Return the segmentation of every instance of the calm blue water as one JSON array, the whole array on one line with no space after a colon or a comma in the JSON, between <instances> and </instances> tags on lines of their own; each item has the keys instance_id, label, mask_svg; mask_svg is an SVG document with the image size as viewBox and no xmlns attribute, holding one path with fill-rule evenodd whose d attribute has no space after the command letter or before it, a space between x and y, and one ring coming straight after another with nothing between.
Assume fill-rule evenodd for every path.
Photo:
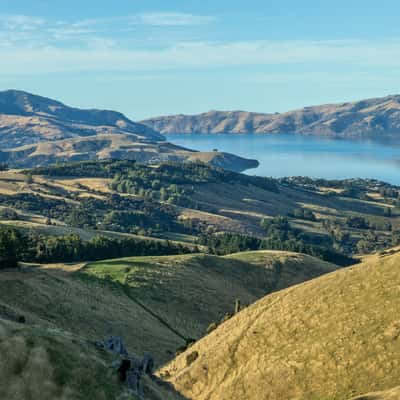
<instances>
[{"instance_id":1,"label":"calm blue water","mask_svg":"<svg viewBox=\"0 0 400 400\"><path fill-rule=\"evenodd\" d=\"M382 141L319 138L295 135L236 135L222 134L220 135L168 135L167 139L176 144L192 149L204 151L218 150L233 153L248 158L255 158L261 163L257 169L246 170L246 174L277 177L290 176L306 176L330 179L358 178L372 178L400 185L400 140Z\"/></svg>"}]
</instances>

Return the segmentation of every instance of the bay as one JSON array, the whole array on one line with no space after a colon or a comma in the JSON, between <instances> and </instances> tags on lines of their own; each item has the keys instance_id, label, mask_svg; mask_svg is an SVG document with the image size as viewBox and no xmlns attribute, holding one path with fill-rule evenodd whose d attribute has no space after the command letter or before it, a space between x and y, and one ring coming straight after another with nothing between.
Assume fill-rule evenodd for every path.
<instances>
[{"instance_id":1,"label":"bay","mask_svg":"<svg viewBox=\"0 0 400 400\"><path fill-rule=\"evenodd\" d=\"M296 176L307 176L317 178L334 179L357 178L368 178L375 179L398 185L400 185L400 140L393 139L379 140L364 139L356 140L297 135L271 135L209 134L175 134L167 136L168 141L192 149L202 151L210 151L214 149L239 155L244 157L257 159L260 163L258 168L245 171L247 174L273 177Z\"/></svg>"}]
</instances>

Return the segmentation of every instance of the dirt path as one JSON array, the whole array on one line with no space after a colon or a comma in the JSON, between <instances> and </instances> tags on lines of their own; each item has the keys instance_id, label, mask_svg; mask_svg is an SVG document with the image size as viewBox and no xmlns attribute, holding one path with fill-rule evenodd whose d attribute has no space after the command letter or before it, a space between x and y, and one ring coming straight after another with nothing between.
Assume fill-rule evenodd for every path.
<instances>
[{"instance_id":1,"label":"dirt path","mask_svg":"<svg viewBox=\"0 0 400 400\"><path fill-rule=\"evenodd\" d=\"M69 264L57 263L55 264L41 264L43 265L35 264L23 264L20 268L16 269L7 269L0 271L0 281L9 281L19 279L29 279L33 277L35 272L40 271L47 273L56 274L66 274L76 272L80 270L85 267L87 263L77 263Z\"/></svg>"},{"instance_id":2,"label":"dirt path","mask_svg":"<svg viewBox=\"0 0 400 400\"><path fill-rule=\"evenodd\" d=\"M76 272L80 270L85 267L87 263L80 263L74 264L70 263L66 264L62 263L58 263L54 264L43 264L39 266L39 269L48 272L65 272L67 273Z\"/></svg>"}]
</instances>

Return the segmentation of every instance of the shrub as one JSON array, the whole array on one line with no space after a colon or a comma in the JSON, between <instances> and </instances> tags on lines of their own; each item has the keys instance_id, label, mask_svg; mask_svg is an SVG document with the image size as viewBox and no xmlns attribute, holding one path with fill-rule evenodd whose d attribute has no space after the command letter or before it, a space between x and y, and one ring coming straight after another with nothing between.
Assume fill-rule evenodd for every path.
<instances>
[{"instance_id":1,"label":"shrub","mask_svg":"<svg viewBox=\"0 0 400 400\"><path fill-rule=\"evenodd\" d=\"M18 263L21 252L21 245L22 243L21 236L17 230L10 228L0 227L0 269L10 268L14 268L18 266Z\"/></svg>"},{"instance_id":2,"label":"shrub","mask_svg":"<svg viewBox=\"0 0 400 400\"><path fill-rule=\"evenodd\" d=\"M19 214L14 210L10 208L3 208L1 209L0 210L0 219L9 220L18 220L19 218Z\"/></svg>"}]
</instances>

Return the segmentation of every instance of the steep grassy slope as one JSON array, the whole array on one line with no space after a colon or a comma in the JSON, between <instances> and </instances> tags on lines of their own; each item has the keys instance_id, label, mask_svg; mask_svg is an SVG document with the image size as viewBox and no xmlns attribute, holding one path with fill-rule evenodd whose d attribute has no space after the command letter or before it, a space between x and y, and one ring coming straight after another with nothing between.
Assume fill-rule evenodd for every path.
<instances>
[{"instance_id":1,"label":"steep grassy slope","mask_svg":"<svg viewBox=\"0 0 400 400\"><path fill-rule=\"evenodd\" d=\"M177 115L157 117L143 121L143 123L164 134L174 134L230 133L234 134L247 133L273 134L286 133L325 135L348 137L367 136L399 135L400 131L400 96L389 96L385 97L339 104L331 104L309 107L284 113L272 113L266 114L241 111L210 111L206 113L195 115Z\"/></svg>"},{"instance_id":2,"label":"steep grassy slope","mask_svg":"<svg viewBox=\"0 0 400 400\"><path fill-rule=\"evenodd\" d=\"M176 349L184 344L184 340L173 333L126 295L121 287L113 285L106 281L93 279L81 279L75 268L60 265L50 269L29 268L20 272L2 272L0 276L0 315L13 320L17 319L19 315L24 315L28 324L37 324L47 327L68 330L91 340L100 340L112 334L122 335L129 349L140 356L147 351L153 354L159 364L171 357L167 351L173 354Z\"/></svg>"},{"instance_id":3,"label":"steep grassy slope","mask_svg":"<svg viewBox=\"0 0 400 400\"><path fill-rule=\"evenodd\" d=\"M96 350L94 345L79 337L58 329L47 329L40 327L23 327L0 318L0 398L10 400L81 400L94 399L99 400L122 399L132 399L136 398L128 393L125 387L117 383L116 373L110 368L113 358L108 353ZM178 400L183 398L165 385L161 385L146 377L144 387L146 400Z\"/></svg>"},{"instance_id":4,"label":"steep grassy slope","mask_svg":"<svg viewBox=\"0 0 400 400\"><path fill-rule=\"evenodd\" d=\"M235 300L240 299L243 305L249 305L266 294L334 270L335 266L305 255L285 252L259 251L222 257L203 255L193 255L158 257L139 257L101 262L90 264L81 272L101 279L108 278L123 284L127 295L153 312L185 338L198 338L204 335L210 323L221 320L225 314L233 312Z\"/></svg>"},{"instance_id":5,"label":"steep grassy slope","mask_svg":"<svg viewBox=\"0 0 400 400\"><path fill-rule=\"evenodd\" d=\"M170 380L181 393L191 399L245 400L344 399L366 393L391 389L400 382L400 321L398 312L400 305L400 252L395 252L370 257L358 266L338 271L265 297L230 320L199 342L161 371L162 375L169 376Z\"/></svg>"},{"instance_id":6,"label":"steep grassy slope","mask_svg":"<svg viewBox=\"0 0 400 400\"><path fill-rule=\"evenodd\" d=\"M122 335L131 351L139 355L148 352L153 354L158 365L171 359L178 348L185 344L186 339L203 337L209 324L220 319L228 312L233 312L235 299L240 298L243 304L248 304L272 291L333 270L335 266L306 256L280 252L265 252L258 255L256 260L243 261L242 255L223 258L200 255L160 257L141 257L108 261L83 265L57 265L37 267L26 267L19 271L5 271L0 274L0 316L16 321L20 315L24 315L28 323L68 330L92 340L98 340L111 334Z\"/></svg>"}]
</instances>

